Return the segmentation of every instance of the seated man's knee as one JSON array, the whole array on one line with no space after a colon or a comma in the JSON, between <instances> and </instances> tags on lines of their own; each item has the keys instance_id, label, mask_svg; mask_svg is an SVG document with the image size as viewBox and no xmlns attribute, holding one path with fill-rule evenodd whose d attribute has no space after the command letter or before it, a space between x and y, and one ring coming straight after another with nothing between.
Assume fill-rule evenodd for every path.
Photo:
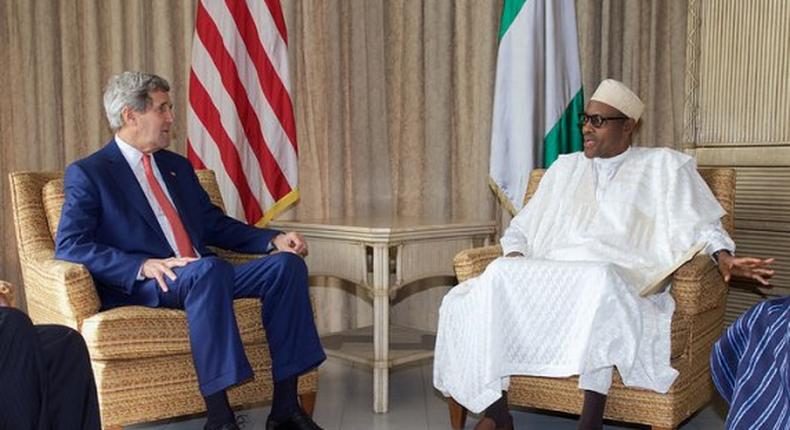
<instances>
[{"instance_id":1,"label":"seated man's knee","mask_svg":"<svg viewBox=\"0 0 790 430\"><path fill-rule=\"evenodd\" d=\"M280 270L293 276L307 276L307 267L305 261L301 256L288 252L280 252L265 258L267 258Z\"/></svg>"},{"instance_id":2,"label":"seated man's knee","mask_svg":"<svg viewBox=\"0 0 790 430\"><path fill-rule=\"evenodd\" d=\"M233 279L234 271L232 264L215 256L201 258L190 263L186 266L184 274L188 274L197 278L203 278L223 280L224 279Z\"/></svg>"},{"instance_id":3,"label":"seated man's knee","mask_svg":"<svg viewBox=\"0 0 790 430\"><path fill-rule=\"evenodd\" d=\"M180 270L176 271L180 285L179 292L184 300L189 296L194 297L195 293L201 296L228 293L229 295L232 289L228 287L232 284L234 277L234 269L232 264L217 257L211 256L207 257L203 257L188 264Z\"/></svg>"},{"instance_id":4,"label":"seated man's knee","mask_svg":"<svg viewBox=\"0 0 790 430\"><path fill-rule=\"evenodd\" d=\"M621 267L615 264L609 263L600 263L597 267L599 272L608 279L623 279L623 275Z\"/></svg>"}]
</instances>

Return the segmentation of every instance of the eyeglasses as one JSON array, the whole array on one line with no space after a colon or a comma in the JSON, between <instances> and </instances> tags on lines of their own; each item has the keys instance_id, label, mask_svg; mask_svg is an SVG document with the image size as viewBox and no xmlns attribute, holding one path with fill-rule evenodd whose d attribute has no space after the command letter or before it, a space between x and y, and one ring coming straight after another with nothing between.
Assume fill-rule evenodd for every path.
<instances>
[{"instance_id":1,"label":"eyeglasses","mask_svg":"<svg viewBox=\"0 0 790 430\"><path fill-rule=\"evenodd\" d=\"M581 129L588 121L593 127L597 129L603 127L606 121L625 120L630 118L625 116L620 116L604 117L600 115L589 115L585 113L580 113L578 117L578 125Z\"/></svg>"}]
</instances>

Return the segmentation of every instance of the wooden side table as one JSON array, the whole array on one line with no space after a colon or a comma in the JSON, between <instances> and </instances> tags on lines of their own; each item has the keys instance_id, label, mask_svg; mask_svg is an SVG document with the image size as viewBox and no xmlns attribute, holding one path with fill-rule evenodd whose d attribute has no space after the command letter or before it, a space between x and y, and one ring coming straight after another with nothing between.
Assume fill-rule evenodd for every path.
<instances>
[{"instance_id":1,"label":"wooden side table","mask_svg":"<svg viewBox=\"0 0 790 430\"><path fill-rule=\"evenodd\" d=\"M359 218L283 221L272 222L268 227L286 231L298 231L306 237L310 251L306 260L311 276L330 276L344 279L359 285L373 298L373 326L359 328L327 335L322 338L328 355L371 366L374 373L373 411L379 413L388 412L388 372L390 367L419 360L433 355L435 333L389 325L389 311L390 301L400 288L414 281L439 276L454 276L452 261L455 254L464 249L488 244L495 232L495 222L451 219L400 218Z\"/></svg>"}]
</instances>

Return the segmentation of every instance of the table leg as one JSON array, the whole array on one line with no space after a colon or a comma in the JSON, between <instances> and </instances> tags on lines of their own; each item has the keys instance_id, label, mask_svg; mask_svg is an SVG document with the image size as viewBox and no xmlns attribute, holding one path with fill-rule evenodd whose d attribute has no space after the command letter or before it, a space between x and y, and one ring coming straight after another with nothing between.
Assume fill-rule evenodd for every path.
<instances>
[{"instance_id":1,"label":"table leg","mask_svg":"<svg viewBox=\"0 0 790 430\"><path fill-rule=\"evenodd\" d=\"M374 353L373 377L374 391L373 409L375 413L386 413L388 409L388 382L389 356L389 297L388 293L389 285L389 247L385 245L374 245L373 250L373 331Z\"/></svg>"}]
</instances>

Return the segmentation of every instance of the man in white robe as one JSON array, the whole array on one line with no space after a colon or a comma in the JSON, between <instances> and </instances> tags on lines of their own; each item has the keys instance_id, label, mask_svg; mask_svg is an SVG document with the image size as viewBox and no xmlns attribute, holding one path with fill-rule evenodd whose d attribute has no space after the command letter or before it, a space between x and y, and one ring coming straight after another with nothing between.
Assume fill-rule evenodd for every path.
<instances>
[{"instance_id":1,"label":"man in white robe","mask_svg":"<svg viewBox=\"0 0 790 430\"><path fill-rule=\"evenodd\" d=\"M704 244L703 250L714 258L726 280L732 275L751 277L765 284L773 273L769 260L734 257L735 245L719 223L725 213L697 171L695 159L668 148L632 148L630 144L644 104L621 82L609 79L602 82L580 116L585 151L560 157L546 172L535 195L516 216L500 240L505 257L493 261L484 273L453 288L444 299L440 311L434 366L434 386L476 414L485 410L477 429L513 428L505 395L511 374L556 377L579 375L579 388L585 391L585 404L579 428L601 428L606 397L615 365L626 385L666 392L678 374L670 365L670 323L675 304L668 290L643 298L638 293L697 244Z\"/></svg>"}]
</instances>

